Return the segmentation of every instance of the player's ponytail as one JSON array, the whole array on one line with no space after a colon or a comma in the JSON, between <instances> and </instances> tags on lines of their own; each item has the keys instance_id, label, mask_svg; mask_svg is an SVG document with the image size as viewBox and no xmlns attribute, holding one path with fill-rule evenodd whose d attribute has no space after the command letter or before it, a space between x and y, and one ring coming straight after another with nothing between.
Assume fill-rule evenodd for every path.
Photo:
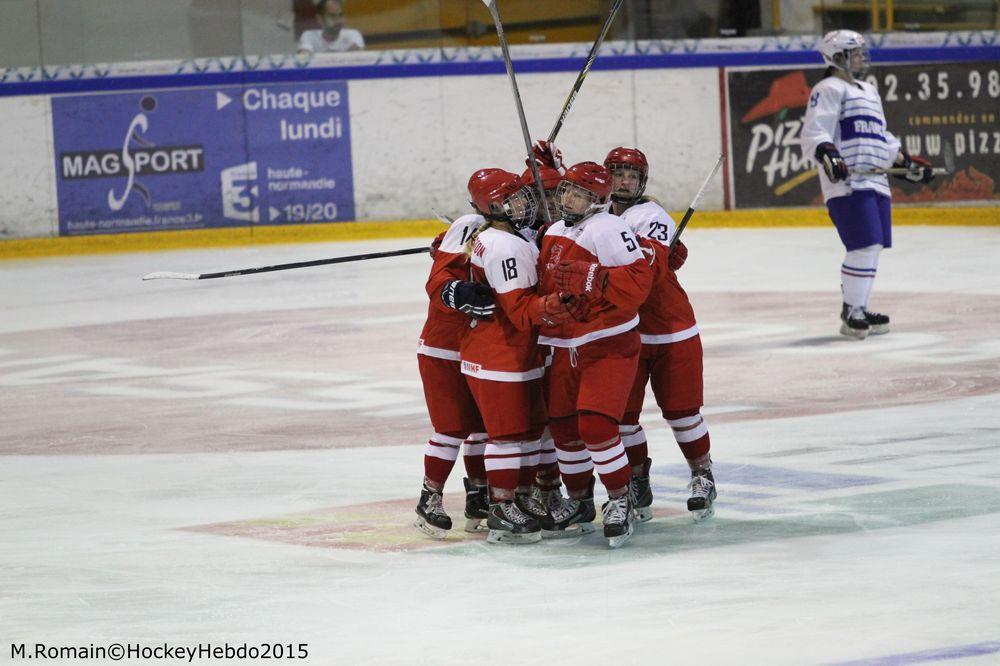
<instances>
[{"instance_id":1,"label":"player's ponytail","mask_svg":"<svg viewBox=\"0 0 1000 666\"><path fill-rule=\"evenodd\" d=\"M504 218L491 217L486 218L485 222L473 232L464 246L464 253L466 257L471 257L476 239L485 230L491 228L495 228L515 234L517 233L512 224Z\"/></svg>"}]
</instances>

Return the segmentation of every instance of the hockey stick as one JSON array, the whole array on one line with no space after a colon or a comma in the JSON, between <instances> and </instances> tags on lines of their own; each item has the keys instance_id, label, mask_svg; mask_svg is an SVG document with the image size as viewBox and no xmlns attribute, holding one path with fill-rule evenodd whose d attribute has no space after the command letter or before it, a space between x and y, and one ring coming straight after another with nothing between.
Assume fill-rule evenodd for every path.
<instances>
[{"instance_id":1,"label":"hockey stick","mask_svg":"<svg viewBox=\"0 0 1000 666\"><path fill-rule=\"evenodd\" d=\"M432 208L431 211L439 221L447 225L453 224L455 220L447 216Z\"/></svg>"},{"instance_id":2,"label":"hockey stick","mask_svg":"<svg viewBox=\"0 0 1000 666\"><path fill-rule=\"evenodd\" d=\"M901 167L892 167L880 169L876 168L866 169L850 169L851 175L904 175L913 173L918 174L922 173L923 167L918 167L914 169ZM935 175L949 175L953 173L951 170L941 167L935 167L930 170Z\"/></svg>"},{"instance_id":3,"label":"hockey stick","mask_svg":"<svg viewBox=\"0 0 1000 666\"><path fill-rule=\"evenodd\" d=\"M502 23L495 0L482 0L492 16L496 29L520 122L529 164L539 198L538 205L542 208L544 220L546 225L551 223L547 202L537 160L532 150L532 144L514 71L507 41L503 29Z\"/></svg>"},{"instance_id":4,"label":"hockey stick","mask_svg":"<svg viewBox=\"0 0 1000 666\"><path fill-rule=\"evenodd\" d=\"M596 59L601 46L618 12L624 3L624 0L616 0L602 28L589 53L586 63L580 72L555 125L548 136L549 144L554 141L567 117L577 95L582 87L584 81Z\"/></svg>"},{"instance_id":5,"label":"hockey stick","mask_svg":"<svg viewBox=\"0 0 1000 666\"><path fill-rule=\"evenodd\" d=\"M918 165L910 168L898 167L863 169L851 169L850 173L854 175L905 175L913 173L917 174L921 173L924 167ZM955 159L954 150L952 146L949 142L945 142L942 151L942 159L944 163L944 167L933 167L930 171L935 175L950 175L954 173L955 169Z\"/></svg>"},{"instance_id":6,"label":"hockey stick","mask_svg":"<svg viewBox=\"0 0 1000 666\"><path fill-rule=\"evenodd\" d=\"M200 280L229 277L268 272L335 264L423 253L430 251L428 247L406 249L339 257L333 258L268 266L209 273L154 272L143 276L142 280L167 279Z\"/></svg>"},{"instance_id":7,"label":"hockey stick","mask_svg":"<svg viewBox=\"0 0 1000 666\"><path fill-rule=\"evenodd\" d=\"M720 153L718 159L711 172L698 191L684 215L669 245L670 250L673 250L678 242L681 234L687 225L699 205L707 187L714 178L722 166L725 157L725 153Z\"/></svg>"}]
</instances>

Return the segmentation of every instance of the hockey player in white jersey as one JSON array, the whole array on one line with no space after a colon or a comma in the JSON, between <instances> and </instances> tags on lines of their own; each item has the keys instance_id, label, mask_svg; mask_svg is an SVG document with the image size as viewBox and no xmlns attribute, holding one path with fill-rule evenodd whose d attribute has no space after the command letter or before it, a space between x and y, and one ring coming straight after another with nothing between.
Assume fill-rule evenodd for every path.
<instances>
[{"instance_id":1,"label":"hockey player in white jersey","mask_svg":"<svg viewBox=\"0 0 1000 666\"><path fill-rule=\"evenodd\" d=\"M694 310L676 275L686 258L688 252L680 239L669 249L676 231L674 221L656 200L644 194L650 166L644 153L638 149L619 147L610 151L604 161L612 176L612 212L620 216L633 230L651 261L654 279L649 295L638 311L640 322L638 329L642 344L637 371L620 428L621 436L633 473L630 489L638 522L652 519L652 495L649 477L651 463L645 433L640 423L647 384L651 385L658 406L691 470L690 495L686 504L695 521L714 516L713 504L717 494L712 468L710 434L700 411L704 403L703 386L703 349Z\"/></svg>"},{"instance_id":2,"label":"hockey player in white jersey","mask_svg":"<svg viewBox=\"0 0 1000 666\"><path fill-rule=\"evenodd\" d=\"M542 384L545 360L537 343L538 327L553 329L561 323L574 320L569 298L559 292L541 296L536 292L538 248L518 232L534 223L536 203L533 190L527 187L512 173L499 171L477 185L473 200L487 219L466 244L466 254L470 259L472 280L490 292L497 304L492 318L478 320L463 332L460 342L461 369L485 423L488 438L485 453L485 466L489 488L488 543L529 543L539 541L542 529L552 529L552 518L545 507L530 495L539 461L540 439L547 421Z\"/></svg>"},{"instance_id":3,"label":"hockey player in white jersey","mask_svg":"<svg viewBox=\"0 0 1000 666\"><path fill-rule=\"evenodd\" d=\"M813 156L821 168L819 173L823 195L831 218L846 249L846 255L841 268L841 281L843 296L841 334L863 340L867 335L889 332L889 317L869 310L869 301L881 250L891 247L891 221L890 190L886 175L865 172L896 166L911 169L902 177L915 182L929 182L934 175L927 161L901 150L901 142L887 128L881 99L875 87L862 79L869 65L868 50L863 36L850 30L838 30L826 34L820 43L819 50L828 66L824 78L811 90L802 132L803 153Z\"/></svg>"}]
</instances>

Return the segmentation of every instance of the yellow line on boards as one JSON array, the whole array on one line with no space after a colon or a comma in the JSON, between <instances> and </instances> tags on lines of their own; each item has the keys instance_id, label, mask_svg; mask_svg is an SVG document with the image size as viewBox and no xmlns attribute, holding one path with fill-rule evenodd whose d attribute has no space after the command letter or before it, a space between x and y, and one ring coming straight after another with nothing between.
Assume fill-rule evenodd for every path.
<instances>
[{"instance_id":1,"label":"yellow line on boards","mask_svg":"<svg viewBox=\"0 0 1000 666\"><path fill-rule=\"evenodd\" d=\"M437 219L401 221L325 223L298 225L264 226L114 234L48 238L17 239L0 241L0 259L5 259L191 249L251 246L274 244L289 244L352 241L415 237L432 238L447 227Z\"/></svg>"},{"instance_id":2,"label":"yellow line on boards","mask_svg":"<svg viewBox=\"0 0 1000 666\"><path fill-rule=\"evenodd\" d=\"M352 241L399 238L423 238L429 240L445 229L445 225L436 220L326 223L113 234L67 237L0 240L0 259L17 259L62 256L266 245ZM750 228L827 226L831 224L824 207L806 208L740 210L734 211L697 211L690 228ZM970 226L1000 226L1000 206L970 207L897 207L893 209L893 225ZM682 210L672 214L678 221L682 216Z\"/></svg>"}]
</instances>

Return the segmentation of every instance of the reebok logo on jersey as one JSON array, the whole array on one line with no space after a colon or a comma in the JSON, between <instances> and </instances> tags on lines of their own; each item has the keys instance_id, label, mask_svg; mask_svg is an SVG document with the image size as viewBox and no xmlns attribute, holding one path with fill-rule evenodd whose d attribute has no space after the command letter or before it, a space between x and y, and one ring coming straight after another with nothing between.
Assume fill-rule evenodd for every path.
<instances>
[{"instance_id":1,"label":"reebok logo on jersey","mask_svg":"<svg viewBox=\"0 0 1000 666\"><path fill-rule=\"evenodd\" d=\"M591 264L587 273L587 277L585 283L585 293L590 295L593 291L593 285L598 264L594 263Z\"/></svg>"}]
</instances>

